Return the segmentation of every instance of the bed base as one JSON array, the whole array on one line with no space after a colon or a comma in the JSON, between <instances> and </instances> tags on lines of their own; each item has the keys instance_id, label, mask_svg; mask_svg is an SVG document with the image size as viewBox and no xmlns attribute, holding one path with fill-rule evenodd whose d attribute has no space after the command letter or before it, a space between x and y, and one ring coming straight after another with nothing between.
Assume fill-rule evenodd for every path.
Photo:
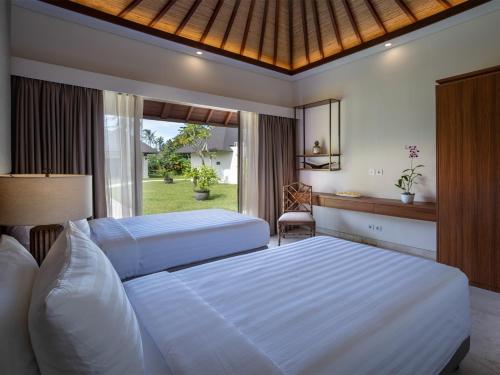
<instances>
[{"instance_id":1,"label":"bed base","mask_svg":"<svg viewBox=\"0 0 500 375\"><path fill-rule=\"evenodd\" d=\"M440 375L451 374L458 370L461 362L465 357L469 351L470 347L470 335L462 343L453 356L447 364L440 373Z\"/></svg>"},{"instance_id":2,"label":"bed base","mask_svg":"<svg viewBox=\"0 0 500 375\"><path fill-rule=\"evenodd\" d=\"M166 269L166 271L171 272L173 272L192 267L224 259L247 254L263 250L268 249L268 245L252 249L239 252L211 258L195 262L184 265L177 266L170 268Z\"/></svg>"}]
</instances>

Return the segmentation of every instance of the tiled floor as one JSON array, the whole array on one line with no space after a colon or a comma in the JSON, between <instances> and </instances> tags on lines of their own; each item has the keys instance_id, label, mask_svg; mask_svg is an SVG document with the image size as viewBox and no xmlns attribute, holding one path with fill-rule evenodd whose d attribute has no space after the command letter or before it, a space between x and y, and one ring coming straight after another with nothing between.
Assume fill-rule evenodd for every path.
<instances>
[{"instance_id":1,"label":"tiled floor","mask_svg":"<svg viewBox=\"0 0 500 375\"><path fill-rule=\"evenodd\" d=\"M500 375L500 294L477 288L471 286L470 290L472 323L471 348L468 354L461 364L460 368L455 374L460 375ZM277 246L277 237L273 235L268 247L273 247ZM282 244L295 242L301 239L290 238L282 240Z\"/></svg>"}]
</instances>

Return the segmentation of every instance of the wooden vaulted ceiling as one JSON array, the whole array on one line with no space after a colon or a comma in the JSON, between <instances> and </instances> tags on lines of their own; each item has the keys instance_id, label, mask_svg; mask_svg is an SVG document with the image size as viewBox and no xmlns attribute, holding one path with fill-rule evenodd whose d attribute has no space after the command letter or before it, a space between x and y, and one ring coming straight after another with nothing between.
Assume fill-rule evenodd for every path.
<instances>
[{"instance_id":1,"label":"wooden vaulted ceiling","mask_svg":"<svg viewBox=\"0 0 500 375\"><path fill-rule=\"evenodd\" d=\"M49 3L170 40L258 65L292 75L380 43L479 5L490 0L42 0Z\"/></svg>"}]
</instances>

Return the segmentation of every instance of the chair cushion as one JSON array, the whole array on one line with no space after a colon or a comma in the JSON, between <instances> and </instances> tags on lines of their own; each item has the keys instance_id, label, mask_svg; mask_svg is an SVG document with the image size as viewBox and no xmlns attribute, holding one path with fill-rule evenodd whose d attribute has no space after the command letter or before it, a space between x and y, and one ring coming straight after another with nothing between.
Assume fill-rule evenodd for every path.
<instances>
[{"instance_id":1,"label":"chair cushion","mask_svg":"<svg viewBox=\"0 0 500 375\"><path fill-rule=\"evenodd\" d=\"M35 282L29 314L29 326L33 347L41 372L49 374L64 374L68 373L91 374L140 374L144 372L142 341L136 316L125 293L123 286L112 265L102 251L85 235L74 224L70 222L51 248L40 269Z\"/></svg>"},{"instance_id":2,"label":"chair cushion","mask_svg":"<svg viewBox=\"0 0 500 375\"><path fill-rule=\"evenodd\" d=\"M28 314L33 284L39 268L35 260L29 252L14 238L3 234L0 239L0 359L0 374L37 374L38 370L31 344L28 327Z\"/></svg>"},{"instance_id":3,"label":"chair cushion","mask_svg":"<svg viewBox=\"0 0 500 375\"><path fill-rule=\"evenodd\" d=\"M311 213L307 212L287 212L283 214L282 214L278 220L280 222L313 222L315 221Z\"/></svg>"}]
</instances>

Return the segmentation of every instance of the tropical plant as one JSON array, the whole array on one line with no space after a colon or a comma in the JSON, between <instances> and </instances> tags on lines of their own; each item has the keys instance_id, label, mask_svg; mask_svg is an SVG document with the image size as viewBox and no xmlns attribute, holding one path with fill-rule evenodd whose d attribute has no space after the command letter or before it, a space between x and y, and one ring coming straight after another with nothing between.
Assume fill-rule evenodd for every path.
<instances>
[{"instance_id":1,"label":"tropical plant","mask_svg":"<svg viewBox=\"0 0 500 375\"><path fill-rule=\"evenodd\" d=\"M412 194L411 191L412 187L417 184L416 180L423 176L416 170L425 166L420 164L416 166L413 166L413 160L419 157L419 151L416 145L411 146L404 147L409 151L410 164L410 168L403 170L401 176L395 186L404 191L404 194Z\"/></svg>"},{"instance_id":2,"label":"tropical plant","mask_svg":"<svg viewBox=\"0 0 500 375\"><path fill-rule=\"evenodd\" d=\"M218 176L214 168L210 167L211 166L201 165L203 166L191 168L187 175L193 179L194 189L197 192L207 192L210 190L210 186L217 184L219 180Z\"/></svg>"},{"instance_id":3,"label":"tropical plant","mask_svg":"<svg viewBox=\"0 0 500 375\"><path fill-rule=\"evenodd\" d=\"M179 129L179 134L175 137L175 141L181 146L191 146L194 152L200 157L202 165L205 165L205 158L207 157L211 158L211 154L208 149L208 141L211 136L212 127L208 125L187 124Z\"/></svg>"}]
</instances>

